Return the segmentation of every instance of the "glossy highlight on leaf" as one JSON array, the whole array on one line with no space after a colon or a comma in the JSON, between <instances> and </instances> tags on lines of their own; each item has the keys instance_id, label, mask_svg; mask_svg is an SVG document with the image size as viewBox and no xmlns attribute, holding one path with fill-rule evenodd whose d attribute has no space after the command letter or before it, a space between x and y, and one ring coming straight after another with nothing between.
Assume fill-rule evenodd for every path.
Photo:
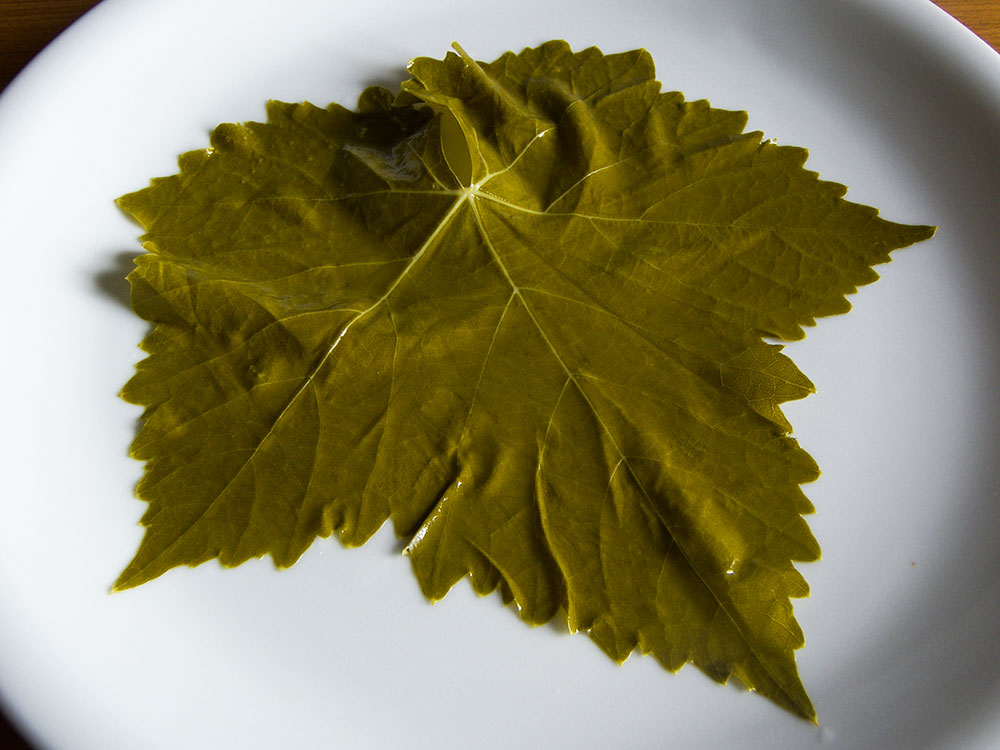
<instances>
[{"instance_id":1,"label":"glossy highlight on leaf","mask_svg":"<svg viewBox=\"0 0 1000 750\"><path fill-rule=\"evenodd\" d=\"M217 559L228 567L265 554L290 567L319 536L361 546L390 518L426 597L437 599L466 576L481 595L498 590L530 624L561 616L619 662L639 648L673 671L690 661L722 683L732 676L799 716L815 718L793 658L804 639L789 602L809 590L793 563L817 560L820 550L802 517L813 509L799 486L818 477L818 467L792 436L780 404L810 394L812 384L769 338L798 340L817 317L847 312L846 295L873 281L891 251L931 236L933 227L896 225L843 198L846 189L804 169L806 150L775 145L744 129L747 116L662 91L645 50L609 55L552 42L482 64L458 48L443 60L414 59L399 93L372 87L356 109L270 102L267 122L218 126L207 149L180 156L180 171L118 201L147 232L131 280L134 311L155 326L141 345L147 354L122 396L146 409L131 453L147 465L137 493L147 503L142 544L115 588L138 586L177 566Z\"/></svg>"}]
</instances>

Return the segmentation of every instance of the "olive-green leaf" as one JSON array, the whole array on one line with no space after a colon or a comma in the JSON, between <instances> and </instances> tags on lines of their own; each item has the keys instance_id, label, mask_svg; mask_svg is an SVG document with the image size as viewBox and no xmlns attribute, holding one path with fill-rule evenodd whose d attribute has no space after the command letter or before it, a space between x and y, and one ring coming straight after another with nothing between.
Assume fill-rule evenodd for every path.
<instances>
[{"instance_id":1,"label":"olive-green leaf","mask_svg":"<svg viewBox=\"0 0 1000 750\"><path fill-rule=\"evenodd\" d=\"M801 516L813 509L799 487L819 475L816 464L793 438L779 404L811 393L811 384L767 337L794 340L818 317L848 311L847 295L878 277L871 266L888 260L890 251L931 236L933 229L888 223L873 209L843 201L845 189L803 169L806 153L743 131L747 117L662 91L646 51L608 55L552 42L484 64L459 51L442 60L416 59L399 94L370 88L355 111L271 102L266 123L218 126L207 149L182 155L179 173L119 200L147 231L131 280L135 312L156 325L142 344L147 355L122 395L146 410L131 452L147 466L137 492L148 503L141 546L115 588L139 585L174 567L217 559L228 567L265 554L288 567L320 536L360 546L391 518L425 595L437 600L466 575L480 594L499 590L531 624L563 616L618 661L640 648L672 671L691 661L720 682L731 676L805 718L815 715L793 663L803 638L788 601L809 591L793 562L817 560L819 548Z\"/></svg>"}]
</instances>

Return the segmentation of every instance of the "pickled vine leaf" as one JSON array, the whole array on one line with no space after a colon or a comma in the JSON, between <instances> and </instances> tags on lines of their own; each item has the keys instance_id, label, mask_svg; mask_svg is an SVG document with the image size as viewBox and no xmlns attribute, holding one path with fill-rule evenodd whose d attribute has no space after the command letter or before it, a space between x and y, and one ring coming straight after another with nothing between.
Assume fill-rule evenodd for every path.
<instances>
[{"instance_id":1,"label":"pickled vine leaf","mask_svg":"<svg viewBox=\"0 0 1000 750\"><path fill-rule=\"evenodd\" d=\"M792 436L779 405L812 392L811 383L770 339L798 340L817 317L847 312L846 295L877 278L871 266L888 261L890 251L931 236L932 227L898 225L842 198L846 189L802 168L807 153L744 131L747 116L662 91L646 51L608 55L552 42L486 64L458 49L443 60L415 59L399 92L367 89L356 109L270 102L267 122L220 125L208 149L181 155L179 172L119 201L147 232L131 279L134 310L155 325L142 345L147 355L122 395L146 410L131 452L147 466L137 492L148 505L142 544L115 587L135 587L177 566L217 559L226 567L269 554L278 566L291 566L319 536L360 546L391 518L424 593L435 600L466 576L480 594L498 590L530 624L564 617L619 662L637 648L673 671L690 661L720 682L732 676L803 718L816 715L797 674L793 652L804 643L789 600L809 591L793 563L818 559L819 548L802 517L813 509L799 486L816 478L818 467Z\"/></svg>"}]
</instances>

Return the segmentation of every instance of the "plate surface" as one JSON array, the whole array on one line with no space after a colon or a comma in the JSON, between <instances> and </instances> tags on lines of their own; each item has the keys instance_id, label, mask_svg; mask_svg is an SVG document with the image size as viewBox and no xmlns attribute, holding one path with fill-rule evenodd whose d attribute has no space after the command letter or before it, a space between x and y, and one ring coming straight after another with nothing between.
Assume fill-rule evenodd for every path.
<instances>
[{"instance_id":1,"label":"plate surface","mask_svg":"<svg viewBox=\"0 0 1000 750\"><path fill-rule=\"evenodd\" d=\"M517 0L486 6L465 2L176 0L169 2L106 0L60 38L0 98L0 243L4 257L4 420L0 501L0 695L41 746L52 748L558 748L981 748L1000 744L1000 461L998 242L1000 235L1000 57L930 3L919 0L800 2ZM803 569L814 593L795 607L808 641L797 660L821 722L815 728L752 696L713 683L692 667L670 676L650 659L635 657L618 669L584 637L525 627L493 597L479 600L464 583L433 608L423 600L388 528L359 551L319 541L292 570L277 572L267 560L224 571L214 564L172 572L150 585L112 596L107 589L139 543L142 506L131 494L142 467L126 455L139 412L116 398L138 357L144 326L127 308L126 274L139 232L113 205L113 199L175 169L177 153L207 145L207 131L218 122L262 119L266 99L351 103L368 83L397 86L412 55L442 56L455 39L480 60L554 38L611 52L643 46L652 51L663 87L751 113L751 128L811 151L809 167L851 187L849 199L878 206L889 220L940 225L935 239L898 253L878 283L858 293L852 314L824 320L789 351L819 392L787 409L797 435L825 472L807 491L819 511L809 520L826 556Z\"/></svg>"}]
</instances>

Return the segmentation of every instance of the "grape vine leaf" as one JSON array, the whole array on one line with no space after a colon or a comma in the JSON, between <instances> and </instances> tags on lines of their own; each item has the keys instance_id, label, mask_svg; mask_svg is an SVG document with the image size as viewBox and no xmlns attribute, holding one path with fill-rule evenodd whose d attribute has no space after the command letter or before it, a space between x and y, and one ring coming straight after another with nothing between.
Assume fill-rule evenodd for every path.
<instances>
[{"instance_id":1,"label":"grape vine leaf","mask_svg":"<svg viewBox=\"0 0 1000 750\"><path fill-rule=\"evenodd\" d=\"M207 149L181 155L179 172L118 200L146 231L131 279L133 309L155 325L141 345L147 354L122 396L146 409L131 454L147 463L136 493L148 503L141 545L114 588L141 585L173 567L217 559L227 567L269 554L278 566L291 566L317 537L336 535L347 545L361 545L391 517L424 594L437 600L466 575L481 594L498 590L530 624L562 617L620 662L638 647L672 671L691 661L721 683L732 676L801 717L816 717L796 670L793 653L804 641L789 600L809 592L793 562L817 560L820 549L802 517L813 509L799 486L818 477L818 467L792 436L779 404L811 393L812 384L768 337L795 341L819 317L848 311L847 295L878 277L871 266L888 261L890 251L932 236L933 227L896 225L843 198L846 189L804 169L806 150L776 145L745 129L747 116L662 91L646 51L607 55L554 41L486 64L458 49L443 60L415 59L399 94L371 87L356 109L270 102L267 122L218 126Z\"/></svg>"}]
</instances>

